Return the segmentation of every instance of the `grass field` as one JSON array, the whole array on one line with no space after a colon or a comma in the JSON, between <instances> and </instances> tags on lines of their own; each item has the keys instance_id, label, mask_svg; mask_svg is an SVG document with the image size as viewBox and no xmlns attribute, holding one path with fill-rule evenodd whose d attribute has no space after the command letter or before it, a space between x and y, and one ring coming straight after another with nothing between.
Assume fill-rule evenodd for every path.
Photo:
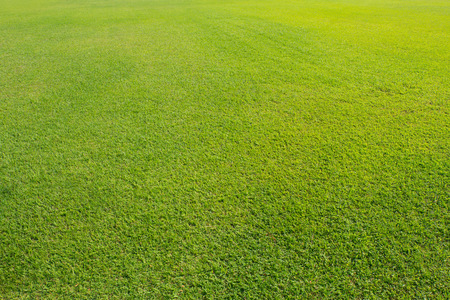
<instances>
[{"instance_id":1,"label":"grass field","mask_svg":"<svg viewBox=\"0 0 450 300\"><path fill-rule=\"evenodd\" d=\"M0 299L150 299L154 298L337 299L449 299L450 290L450 4L447 0L245 0L0 0Z\"/></svg>"}]
</instances>

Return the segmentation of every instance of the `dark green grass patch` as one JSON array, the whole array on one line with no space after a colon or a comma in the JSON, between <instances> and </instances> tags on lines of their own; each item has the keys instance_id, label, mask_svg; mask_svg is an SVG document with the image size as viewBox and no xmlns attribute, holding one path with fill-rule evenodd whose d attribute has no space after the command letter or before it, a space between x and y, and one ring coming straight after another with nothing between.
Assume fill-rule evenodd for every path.
<instances>
[{"instance_id":1,"label":"dark green grass patch","mask_svg":"<svg viewBox=\"0 0 450 300\"><path fill-rule=\"evenodd\" d=\"M44 299L247 298L320 298L448 298L450 292L449 229L450 167L450 69L450 7L446 1L188 1L12 1L0 0L0 299Z\"/></svg>"}]
</instances>

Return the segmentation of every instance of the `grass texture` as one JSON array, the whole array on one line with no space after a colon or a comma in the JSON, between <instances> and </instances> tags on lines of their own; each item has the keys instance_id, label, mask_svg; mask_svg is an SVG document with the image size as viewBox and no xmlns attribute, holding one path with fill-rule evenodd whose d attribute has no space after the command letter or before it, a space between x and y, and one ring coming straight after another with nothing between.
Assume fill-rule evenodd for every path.
<instances>
[{"instance_id":1,"label":"grass texture","mask_svg":"<svg viewBox=\"0 0 450 300\"><path fill-rule=\"evenodd\" d=\"M448 299L450 295L450 204L450 2L433 0L240 0L0 0L0 299L213 299L377 299Z\"/></svg>"}]
</instances>

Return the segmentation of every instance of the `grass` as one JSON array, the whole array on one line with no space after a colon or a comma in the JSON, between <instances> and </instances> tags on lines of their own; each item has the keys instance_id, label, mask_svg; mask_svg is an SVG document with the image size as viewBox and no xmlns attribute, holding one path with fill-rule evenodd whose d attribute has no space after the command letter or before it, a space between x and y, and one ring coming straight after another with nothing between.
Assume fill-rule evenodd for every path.
<instances>
[{"instance_id":1,"label":"grass","mask_svg":"<svg viewBox=\"0 0 450 300\"><path fill-rule=\"evenodd\" d=\"M197 0L17 0L0 0L0 299L67 299L220 298L277 299L370 298L443 299L450 297L450 253L449 246L450 152L450 6L448 1L426 0L389 1L385 0L260 0L235 1Z\"/></svg>"}]
</instances>

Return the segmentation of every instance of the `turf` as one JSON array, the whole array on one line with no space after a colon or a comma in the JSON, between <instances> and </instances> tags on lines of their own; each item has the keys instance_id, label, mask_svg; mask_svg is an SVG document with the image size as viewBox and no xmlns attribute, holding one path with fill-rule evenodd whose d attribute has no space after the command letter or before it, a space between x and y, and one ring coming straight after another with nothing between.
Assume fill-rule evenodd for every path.
<instances>
[{"instance_id":1,"label":"turf","mask_svg":"<svg viewBox=\"0 0 450 300\"><path fill-rule=\"evenodd\" d=\"M450 185L450 2L429 0L314 0L249 0L245 1L193 0L0 0L0 299L141 299L148 298L345 299L398 298L445 299L450 297Z\"/></svg>"}]
</instances>

